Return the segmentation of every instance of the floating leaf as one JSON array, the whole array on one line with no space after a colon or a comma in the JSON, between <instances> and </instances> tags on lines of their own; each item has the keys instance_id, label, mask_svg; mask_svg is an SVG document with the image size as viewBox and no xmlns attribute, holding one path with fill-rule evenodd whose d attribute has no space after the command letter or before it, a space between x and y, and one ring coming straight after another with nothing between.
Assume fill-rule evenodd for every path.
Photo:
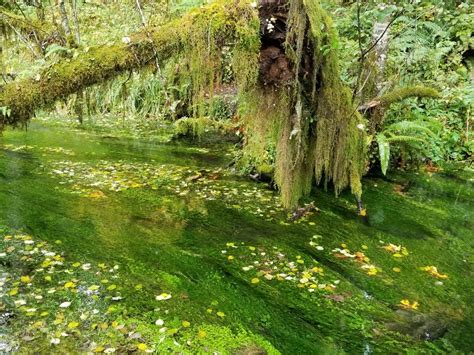
<instances>
[{"instance_id":1,"label":"floating leaf","mask_svg":"<svg viewBox=\"0 0 474 355\"><path fill-rule=\"evenodd\" d=\"M31 279L29 276L21 276L20 279L21 282L24 283L31 283L32 280Z\"/></svg>"},{"instance_id":2,"label":"floating leaf","mask_svg":"<svg viewBox=\"0 0 474 355\"><path fill-rule=\"evenodd\" d=\"M73 321L67 324L69 325L67 327L70 329L74 329L78 327L81 324L75 321Z\"/></svg>"},{"instance_id":3,"label":"floating leaf","mask_svg":"<svg viewBox=\"0 0 474 355\"><path fill-rule=\"evenodd\" d=\"M144 351L147 350L148 346L147 345L143 343L139 343L137 346L138 350Z\"/></svg>"},{"instance_id":4,"label":"floating leaf","mask_svg":"<svg viewBox=\"0 0 474 355\"><path fill-rule=\"evenodd\" d=\"M156 300L161 301L170 299L172 296L172 295L167 293L163 293L161 294L157 296L156 295Z\"/></svg>"},{"instance_id":5,"label":"floating leaf","mask_svg":"<svg viewBox=\"0 0 474 355\"><path fill-rule=\"evenodd\" d=\"M201 338L205 338L207 334L204 330L200 330L198 333L198 337Z\"/></svg>"}]
</instances>

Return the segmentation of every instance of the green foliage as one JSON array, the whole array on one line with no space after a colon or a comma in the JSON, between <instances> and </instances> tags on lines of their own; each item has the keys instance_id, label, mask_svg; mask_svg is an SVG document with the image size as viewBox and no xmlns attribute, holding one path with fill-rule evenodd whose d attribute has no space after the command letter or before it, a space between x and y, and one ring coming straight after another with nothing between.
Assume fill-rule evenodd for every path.
<instances>
[{"instance_id":1,"label":"green foliage","mask_svg":"<svg viewBox=\"0 0 474 355\"><path fill-rule=\"evenodd\" d=\"M174 124L174 132L176 136L194 136L201 137L204 133L213 131L223 133L223 134L232 132L233 126L231 123L219 121L208 117L195 117L191 118L185 117L177 120Z\"/></svg>"},{"instance_id":2,"label":"green foliage","mask_svg":"<svg viewBox=\"0 0 474 355\"><path fill-rule=\"evenodd\" d=\"M258 18L253 10L245 0L231 6L226 6L225 2L217 1L205 7L192 11L181 19L172 21L157 29L148 29L133 36L123 43L105 47L85 48L83 52L71 61L58 63L42 71L34 80L29 79L6 86L0 95L0 105L9 107L12 113L9 118L3 117L2 125L25 122L34 112L35 108L53 104L55 100L63 98L84 88L110 79L125 71L132 70L153 63L156 51L162 61L174 56L180 57L184 62L180 77L191 79L189 101L195 116L203 115L205 99L214 95L214 88L220 84L222 75L221 61L222 51L226 48L233 53L232 57L235 61L234 72L236 83L242 88L254 82L257 74L257 61L259 45L258 28Z\"/></svg>"},{"instance_id":3,"label":"green foliage","mask_svg":"<svg viewBox=\"0 0 474 355\"><path fill-rule=\"evenodd\" d=\"M472 74L469 64L469 51L474 47L473 36L474 20L472 16L472 4L467 1L452 3L436 0L403 4L403 13L393 24L390 29L388 54L384 73L379 84L382 88L382 104L390 104L388 110L384 110L382 118L378 121L375 134L400 121L412 121L437 122L439 127L435 130L436 134L424 143L412 142L418 147L417 154L410 155L414 163L422 159L429 159L435 162L450 160L466 160L473 154L473 145L470 137L470 124L473 102L472 97L474 90L469 78ZM357 20L357 4L361 4L360 19L362 48L370 48L374 23L388 21L402 9L400 5L382 2L368 3L355 2L348 6L338 6L330 5L335 13L336 24L342 35L343 46L341 51L343 68L341 77L352 86L358 69L358 56L354 54L359 52ZM440 93L436 100L420 100L410 99L408 93L403 88L416 88L421 86L435 88ZM403 150L392 149L391 156L402 158ZM421 97L436 97L435 93L423 90Z\"/></svg>"},{"instance_id":4,"label":"green foliage","mask_svg":"<svg viewBox=\"0 0 474 355\"><path fill-rule=\"evenodd\" d=\"M386 137L382 134L378 134L376 137L377 145L378 143L379 154L381 166L382 173L385 175L388 168L389 163L390 159L390 145L387 141Z\"/></svg>"}]
</instances>

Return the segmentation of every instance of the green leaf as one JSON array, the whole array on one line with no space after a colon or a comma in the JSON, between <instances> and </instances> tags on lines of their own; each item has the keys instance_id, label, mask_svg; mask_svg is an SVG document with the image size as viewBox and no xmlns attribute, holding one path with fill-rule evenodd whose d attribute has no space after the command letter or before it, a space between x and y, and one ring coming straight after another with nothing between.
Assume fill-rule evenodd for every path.
<instances>
[{"instance_id":1,"label":"green leaf","mask_svg":"<svg viewBox=\"0 0 474 355\"><path fill-rule=\"evenodd\" d=\"M378 144L380 160L382 173L385 175L387 170L390 158L390 144L384 134L377 134L376 139Z\"/></svg>"}]
</instances>

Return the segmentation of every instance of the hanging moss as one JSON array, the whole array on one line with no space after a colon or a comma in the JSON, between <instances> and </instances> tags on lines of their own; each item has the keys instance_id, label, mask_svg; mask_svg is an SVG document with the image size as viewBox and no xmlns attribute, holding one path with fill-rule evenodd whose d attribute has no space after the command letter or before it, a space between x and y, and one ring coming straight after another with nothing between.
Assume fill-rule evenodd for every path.
<instances>
[{"instance_id":1,"label":"hanging moss","mask_svg":"<svg viewBox=\"0 0 474 355\"><path fill-rule=\"evenodd\" d=\"M26 19L22 16L9 11L4 7L0 6L0 34L6 37L10 36L13 32L12 27L13 27L19 32L23 34L28 37L35 32L41 37L43 37L53 31L52 27L45 24L35 19Z\"/></svg>"},{"instance_id":2,"label":"hanging moss","mask_svg":"<svg viewBox=\"0 0 474 355\"><path fill-rule=\"evenodd\" d=\"M285 45L285 53L291 62L294 78L291 84L274 88L272 93L267 88L264 96L274 98L274 107L266 107L265 102L259 99L249 105L245 120L249 134L246 151L251 157L246 159L262 164L268 160L266 154L272 145L276 145L275 162L275 180L280 190L283 204L287 207L294 207L302 197L310 192L313 181L333 184L336 194L349 185L353 193L360 198L362 192L360 180L365 166L366 141L363 126L364 122L352 103L350 93L340 80L338 59L336 50L338 39L330 18L321 7L319 1L293 0L290 4L287 23L288 27Z\"/></svg>"}]
</instances>

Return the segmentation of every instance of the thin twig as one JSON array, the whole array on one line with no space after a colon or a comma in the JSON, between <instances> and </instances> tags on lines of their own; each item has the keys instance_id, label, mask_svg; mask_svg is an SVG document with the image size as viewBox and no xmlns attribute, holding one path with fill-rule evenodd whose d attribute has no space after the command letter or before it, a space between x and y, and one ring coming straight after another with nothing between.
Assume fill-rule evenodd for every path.
<instances>
[{"instance_id":1,"label":"thin twig","mask_svg":"<svg viewBox=\"0 0 474 355\"><path fill-rule=\"evenodd\" d=\"M32 53L35 58L39 58L38 54L36 53L34 49L28 41L29 40L25 39L17 29L9 23L7 22L8 24L15 33L26 46Z\"/></svg>"},{"instance_id":2,"label":"thin twig","mask_svg":"<svg viewBox=\"0 0 474 355\"><path fill-rule=\"evenodd\" d=\"M394 15L394 16L391 20L387 25L384 30L374 43L366 50L362 53L362 56L365 57L369 52L373 50L384 36L390 27L394 22L396 20L403 14L404 10L404 8Z\"/></svg>"}]
</instances>

